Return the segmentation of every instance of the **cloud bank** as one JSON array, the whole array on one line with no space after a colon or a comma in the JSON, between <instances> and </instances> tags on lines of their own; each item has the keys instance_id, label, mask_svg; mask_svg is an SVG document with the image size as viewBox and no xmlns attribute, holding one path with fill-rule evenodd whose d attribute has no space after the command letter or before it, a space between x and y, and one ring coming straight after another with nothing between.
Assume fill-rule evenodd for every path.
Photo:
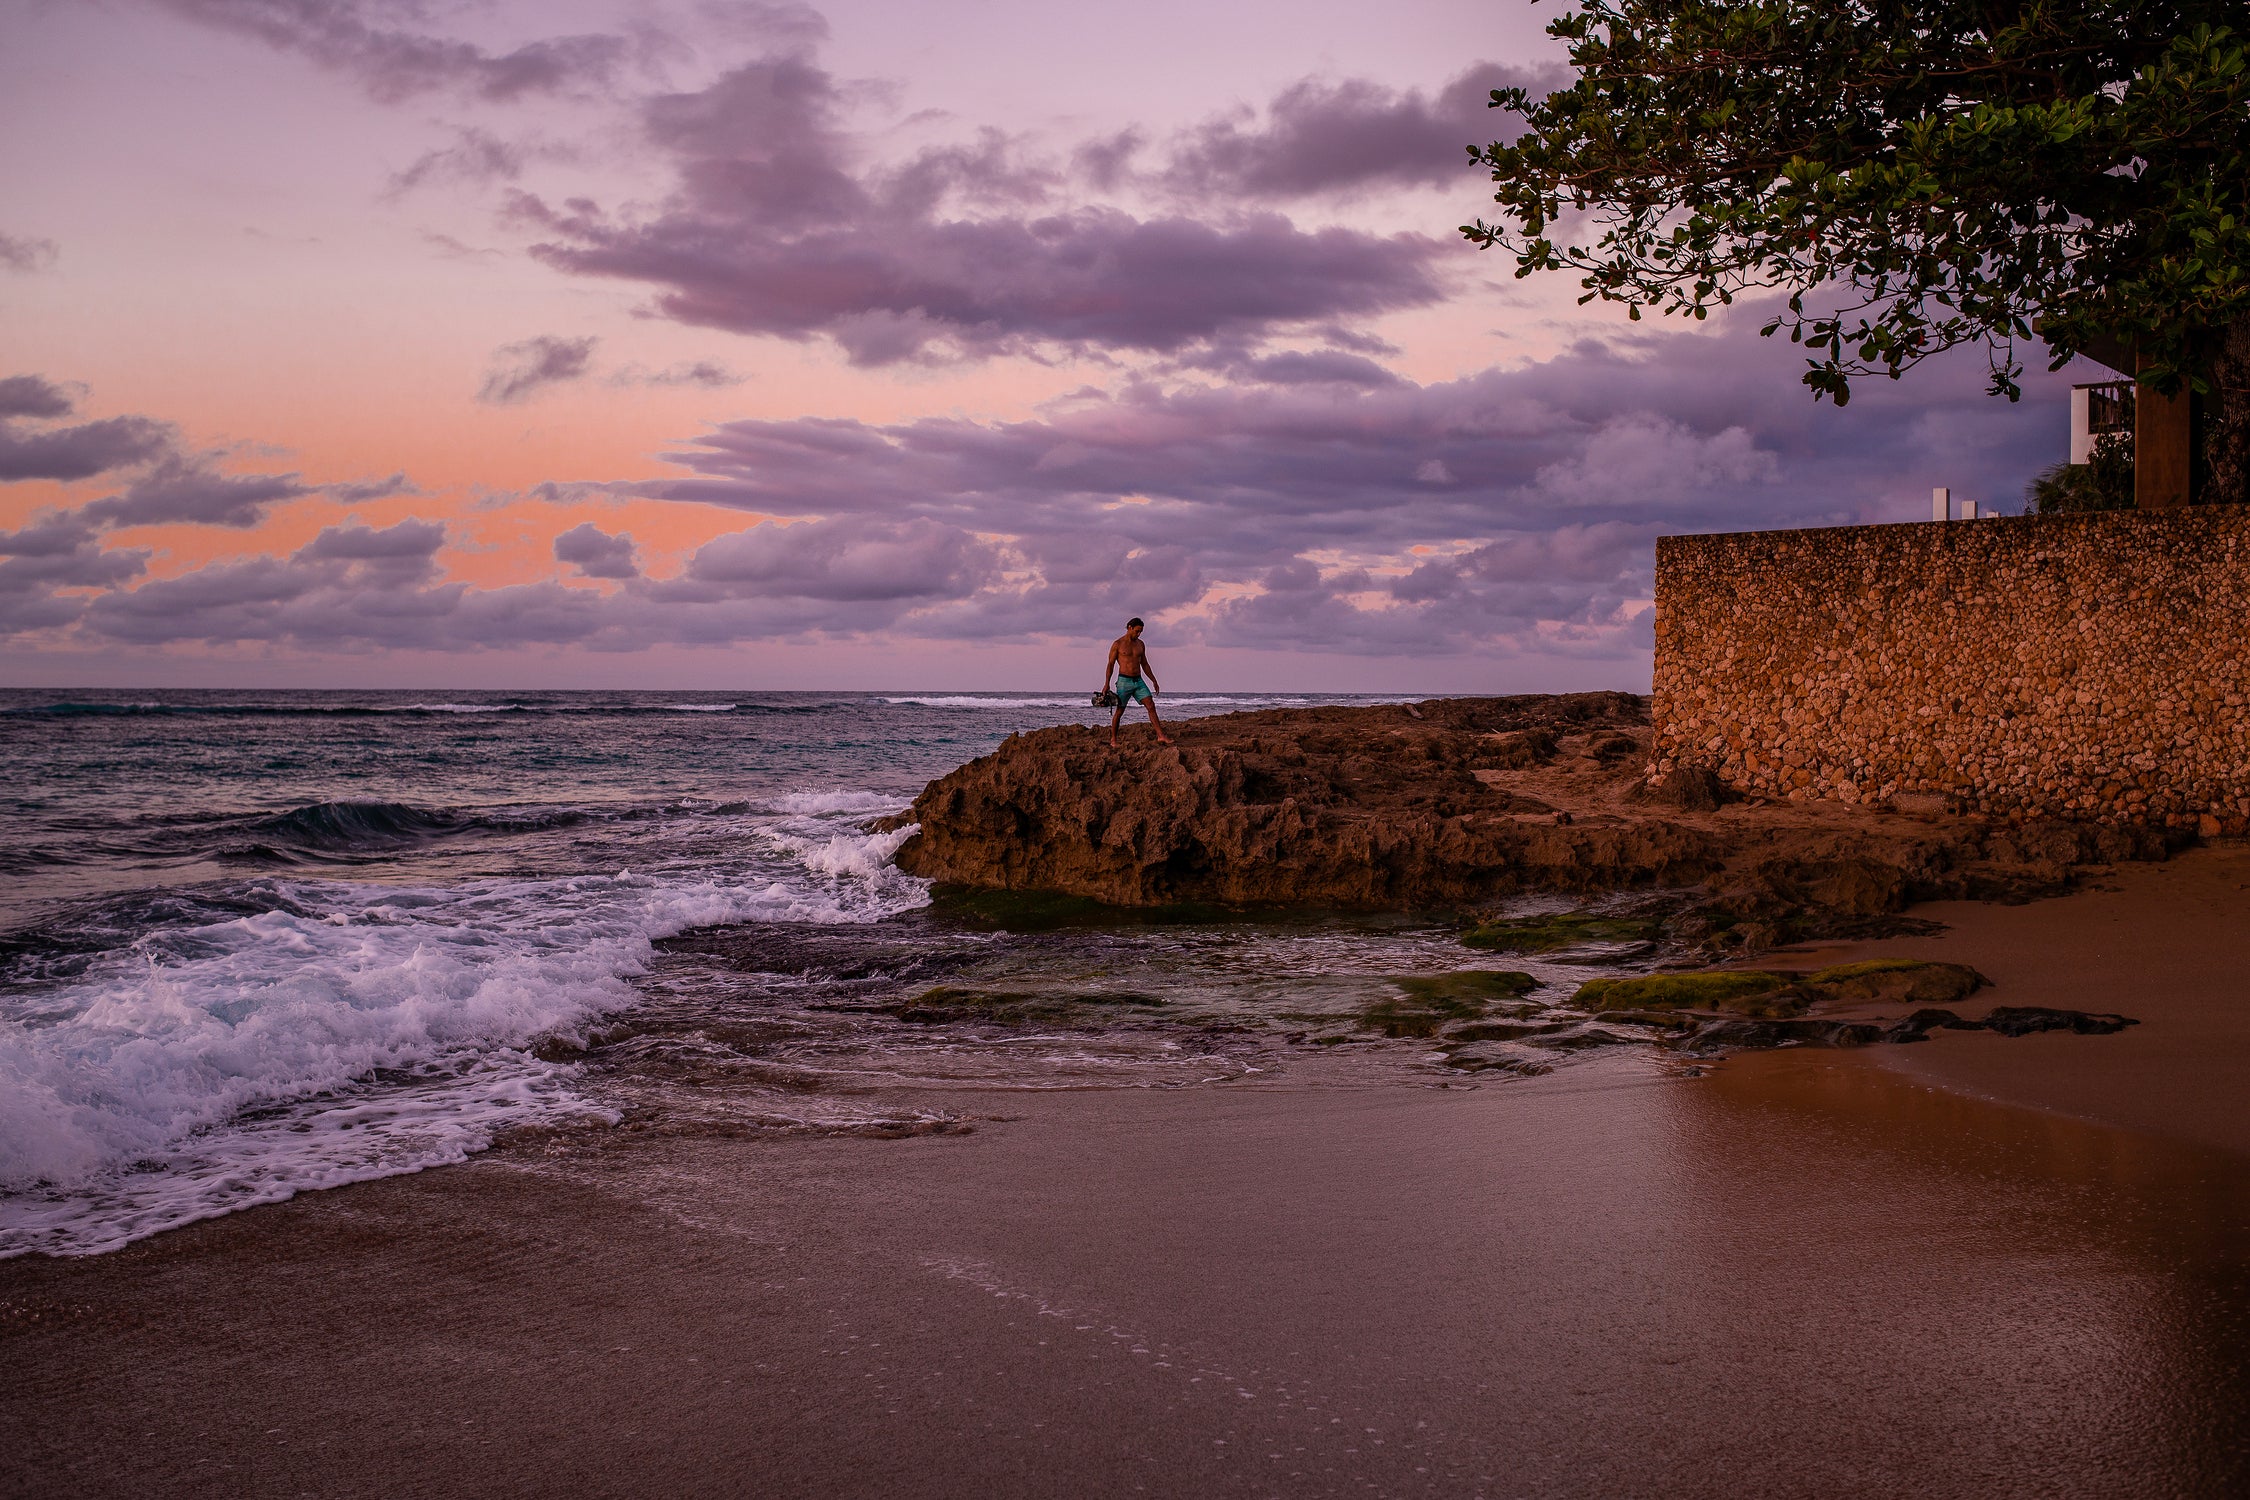
<instances>
[{"instance_id":1,"label":"cloud bank","mask_svg":"<svg viewBox=\"0 0 2250 1500\"><path fill-rule=\"evenodd\" d=\"M1915 389L1875 388L1845 412L1787 399L1795 351L1723 332L1585 341L1551 360L1429 384L1281 370L1271 381L1129 378L1010 423L935 417L887 424L817 417L727 422L666 455L681 476L631 485L552 485L556 505L600 504L620 494L733 508L759 518L652 577L631 537L582 520L552 538L556 580L477 589L444 576L442 522L331 526L291 556L228 562L145 582L145 551L99 547L99 528L158 515L219 527L310 489L294 475L228 476L160 460L119 492L0 538L7 629L82 643L268 643L306 649L467 651L542 643L612 651L761 640L925 639L964 642L1038 642L1096 637L1132 613L1152 617L1172 642L1387 657L1568 655L1621 664L1645 649L1653 538L1661 532L1855 522L1939 478L1968 492L2005 493L2052 442L2045 413L1964 423L1947 406L1981 402L1976 362L1925 370ZM55 403L43 388L0 386L18 402Z\"/></svg>"}]
</instances>

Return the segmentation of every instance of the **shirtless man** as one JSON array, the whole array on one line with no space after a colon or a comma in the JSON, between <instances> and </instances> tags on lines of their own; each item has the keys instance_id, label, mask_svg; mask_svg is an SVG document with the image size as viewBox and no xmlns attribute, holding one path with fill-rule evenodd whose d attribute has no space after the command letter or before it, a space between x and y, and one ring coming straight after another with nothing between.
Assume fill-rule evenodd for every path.
<instances>
[{"instance_id":1,"label":"shirtless man","mask_svg":"<svg viewBox=\"0 0 2250 1500\"><path fill-rule=\"evenodd\" d=\"M1164 734L1154 699L1159 689L1141 639L1144 622L1137 616L1128 622L1124 635L1112 642L1105 667L1103 691L1110 691L1110 672L1116 671L1115 691L1118 698L1110 728L1110 744L1116 747L1118 726L1125 708L1137 698L1144 704L1159 744L1175 743Z\"/></svg>"}]
</instances>

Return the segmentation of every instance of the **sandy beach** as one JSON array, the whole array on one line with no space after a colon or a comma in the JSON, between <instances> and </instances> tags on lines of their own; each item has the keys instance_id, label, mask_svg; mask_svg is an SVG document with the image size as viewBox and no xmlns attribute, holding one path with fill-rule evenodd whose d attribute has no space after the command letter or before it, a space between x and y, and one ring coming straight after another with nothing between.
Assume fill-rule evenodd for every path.
<instances>
[{"instance_id":1,"label":"sandy beach","mask_svg":"<svg viewBox=\"0 0 2250 1500\"><path fill-rule=\"evenodd\" d=\"M2098 890L2022 907L1939 906L1945 936L1875 947L1974 962L1997 982L1980 999L2119 1008L2144 1024L2113 1037L1945 1035L1922 1046L1743 1054L1690 1078L1636 1055L1475 1089L1369 1087L1310 1063L1271 1083L956 1097L983 1117L969 1133L889 1140L584 1130L526 1138L464 1166L326 1192L185 1228L101 1257L0 1263L0 1482L13 1495L1610 1495L2210 1495L2240 1493L2250 1469L2250 1159L2239 1119L2246 1019L2230 991L2250 938L2231 912L2250 854L2234 847L2117 871Z\"/></svg>"},{"instance_id":2,"label":"sandy beach","mask_svg":"<svg viewBox=\"0 0 2250 1500\"><path fill-rule=\"evenodd\" d=\"M2142 1023L2092 1046L2074 1045L2087 1039L2054 1033L2011 1039L1977 1033L1947 1033L1927 1045L1879 1049L1870 1055L1911 1078L1980 1097L2011 1102L2250 1157L2250 1116L2241 1105L2250 1094L2250 843L2229 841L2160 863L2117 866L2066 897L2020 905L1932 902L1914 913L1946 924L1939 936L1822 947L1788 955L1790 965L1851 961L1880 954L1968 963L1994 982L1964 1014L1992 1005L2042 1005L2130 1015Z\"/></svg>"}]
</instances>

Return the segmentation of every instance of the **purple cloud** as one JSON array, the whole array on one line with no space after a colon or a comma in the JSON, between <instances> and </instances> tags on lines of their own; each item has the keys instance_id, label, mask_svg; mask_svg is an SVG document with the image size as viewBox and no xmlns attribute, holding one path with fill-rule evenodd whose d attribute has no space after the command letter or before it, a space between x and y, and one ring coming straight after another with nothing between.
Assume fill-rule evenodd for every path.
<instances>
[{"instance_id":1,"label":"purple cloud","mask_svg":"<svg viewBox=\"0 0 2250 1500\"><path fill-rule=\"evenodd\" d=\"M0 420L23 417L45 420L67 416L75 409L75 400L65 388L36 375L20 375L0 379Z\"/></svg>"},{"instance_id":2,"label":"purple cloud","mask_svg":"<svg viewBox=\"0 0 2250 1500\"><path fill-rule=\"evenodd\" d=\"M263 521L271 505L323 492L341 502L356 503L421 492L402 471L384 478L317 486L304 484L297 474L227 474L219 468L224 452L184 453L173 425L135 414L68 426L50 424L75 412L76 401L69 388L34 374L0 378L0 481L35 479L74 481L121 469L141 469L122 491L90 502L71 514L71 524L86 529L186 522L246 529Z\"/></svg>"},{"instance_id":3,"label":"purple cloud","mask_svg":"<svg viewBox=\"0 0 2250 1500\"><path fill-rule=\"evenodd\" d=\"M625 386L676 387L695 387L709 389L729 388L743 383L748 378L715 361L700 360L677 363L660 370L651 370L641 366L629 366L614 373L610 378L612 383Z\"/></svg>"},{"instance_id":4,"label":"purple cloud","mask_svg":"<svg viewBox=\"0 0 2250 1500\"><path fill-rule=\"evenodd\" d=\"M1265 558L1279 528L1309 548L1354 545L1375 528L1424 542L1612 517L1676 528L1854 516L1927 466L1945 466L1960 484L2008 494L2043 460L2052 415L1977 401L1957 438L1932 425L1932 392L1943 410L1972 391L1951 369L1917 385L1871 390L1865 414L1843 419L1790 396L1795 350L1730 333L1697 332L1581 343L1544 362L1441 382L1300 380L1297 368L1274 369L1277 382L1217 385L1130 380L1110 392L1080 392L1029 421L984 423L946 417L883 425L828 418L735 421L668 455L698 477L645 485L645 492L783 515L918 514L980 530L1021 534L1064 525L1131 526L1160 533L1190 526L1190 545Z\"/></svg>"},{"instance_id":5,"label":"purple cloud","mask_svg":"<svg viewBox=\"0 0 2250 1500\"><path fill-rule=\"evenodd\" d=\"M647 486L644 492L783 515L918 517L1008 541L1007 579L917 621L939 635L1038 634L1108 618L1120 603L1142 612L1192 606L1172 628L1215 642L1368 651L1469 649L1538 632L1541 649L1631 650L1650 585L1650 545L1657 532L1837 523L1880 517L1891 498L1938 483L2010 500L2055 444L2052 414L1981 401L1971 368L1932 370L1915 391L1886 386L1844 415L1785 398L1796 355L1791 348L1706 331L1581 344L1543 363L1432 384L1278 380L1264 385L1162 385L1146 380L1060 402L1036 420L1000 424L937 418L882 426L830 419L731 422L673 457L699 476ZM1084 589L1081 563L1102 578L1099 597Z\"/></svg>"},{"instance_id":6,"label":"purple cloud","mask_svg":"<svg viewBox=\"0 0 2250 1500\"><path fill-rule=\"evenodd\" d=\"M728 39L781 50L804 50L827 40L832 32L826 18L812 6L792 0L731 0L725 5L705 3L700 9L700 20Z\"/></svg>"},{"instance_id":7,"label":"purple cloud","mask_svg":"<svg viewBox=\"0 0 2250 1500\"><path fill-rule=\"evenodd\" d=\"M0 233L0 268L19 273L29 273L43 270L53 265L58 257L58 248L53 241L41 238L16 236Z\"/></svg>"},{"instance_id":8,"label":"purple cloud","mask_svg":"<svg viewBox=\"0 0 2250 1500\"><path fill-rule=\"evenodd\" d=\"M74 481L140 463L167 451L175 438L170 425L139 416L123 416L41 431L23 431L12 421L0 420L0 482L40 479ZM40 399L28 386L14 398L20 403ZM57 389L41 381L37 383L48 391ZM37 381L37 377L14 378Z\"/></svg>"},{"instance_id":9,"label":"purple cloud","mask_svg":"<svg viewBox=\"0 0 2250 1500\"><path fill-rule=\"evenodd\" d=\"M0 556L46 558L69 554L96 539L96 532L80 517L69 513L48 511L36 517L32 523L14 532L0 531Z\"/></svg>"},{"instance_id":10,"label":"purple cloud","mask_svg":"<svg viewBox=\"0 0 2250 1500\"><path fill-rule=\"evenodd\" d=\"M0 531L0 611L0 636L63 627L75 622L85 610L85 600L61 594L58 590L94 588L117 589L143 574L149 554L145 549L101 549L94 530L76 517L51 513L14 532Z\"/></svg>"},{"instance_id":11,"label":"purple cloud","mask_svg":"<svg viewBox=\"0 0 2250 1500\"><path fill-rule=\"evenodd\" d=\"M1208 121L1177 138L1156 178L1173 191L1203 201L1224 201L1243 196L1272 199L1341 194L1377 187L1458 185L1477 170L1465 148L1491 142L1513 117L1492 113L1488 97L1495 88L1524 87L1539 95L1560 86L1567 75L1560 68L1479 63L1433 93L1395 90L1364 79L1306 79L1284 90L1269 104L1262 122L1246 111ZM1107 156L1083 157L1094 169L1116 173L1114 142Z\"/></svg>"},{"instance_id":12,"label":"purple cloud","mask_svg":"<svg viewBox=\"0 0 2250 1500\"><path fill-rule=\"evenodd\" d=\"M321 487L329 498L344 504L356 504L403 495L420 495L425 492L401 470L383 478L344 482Z\"/></svg>"},{"instance_id":13,"label":"purple cloud","mask_svg":"<svg viewBox=\"0 0 2250 1500\"><path fill-rule=\"evenodd\" d=\"M418 19L424 7L395 0L149 0L153 4L191 21L247 37L354 79L372 98L389 103L443 89L495 102L608 86L628 63L662 44L652 32L637 38L606 34L582 34L541 39L505 52L491 52L467 42L398 27L386 22Z\"/></svg>"},{"instance_id":14,"label":"purple cloud","mask_svg":"<svg viewBox=\"0 0 2250 1500\"><path fill-rule=\"evenodd\" d=\"M418 576L428 573L435 553L443 544L447 533L443 524L413 518L380 529L354 523L325 528L293 556L297 562L339 562L367 564L394 571L402 568Z\"/></svg>"},{"instance_id":15,"label":"purple cloud","mask_svg":"<svg viewBox=\"0 0 2250 1500\"><path fill-rule=\"evenodd\" d=\"M583 523L558 535L553 542L553 555L557 560L573 565L581 576L603 579L629 579L641 576L630 534L606 534L590 523Z\"/></svg>"},{"instance_id":16,"label":"purple cloud","mask_svg":"<svg viewBox=\"0 0 2250 1500\"><path fill-rule=\"evenodd\" d=\"M1221 345L1192 354L1177 361L1177 368L1222 374L1249 385L1310 385L1333 384L1368 388L1403 385L1400 376L1363 354L1336 347L1307 350L1288 350L1267 354L1246 347Z\"/></svg>"},{"instance_id":17,"label":"purple cloud","mask_svg":"<svg viewBox=\"0 0 2250 1500\"><path fill-rule=\"evenodd\" d=\"M677 190L651 215L615 215L584 199L555 207L524 193L512 198L512 217L546 234L531 253L566 273L636 281L656 288L656 311L683 323L796 340L829 337L860 365L1070 349L1174 353L1203 343L1428 305L1443 296L1439 265L1453 248L1416 234L1380 236L1337 227L1307 232L1273 211L1139 217L1114 207L1053 203L1054 171L1022 160L1006 137L986 131L973 146L933 150L892 171L860 170L846 124L847 92L806 54L770 56L731 71L706 89L647 100L642 120L649 139L674 161Z\"/></svg>"},{"instance_id":18,"label":"purple cloud","mask_svg":"<svg viewBox=\"0 0 2250 1500\"><path fill-rule=\"evenodd\" d=\"M993 574L994 550L962 529L920 518L897 522L872 517L787 525L771 522L712 540L697 551L669 597L706 600L728 595L795 598L857 604L965 596Z\"/></svg>"},{"instance_id":19,"label":"purple cloud","mask_svg":"<svg viewBox=\"0 0 2250 1500\"><path fill-rule=\"evenodd\" d=\"M1483 99L1495 84L1543 82L1544 75L1483 63L1434 92L1389 89L1365 80L1306 80L1284 91L1262 115L1214 120L1173 140L1167 162L1149 174L1131 170L1142 136L1131 130L1081 145L1066 168L995 128L887 165L870 165L849 117L869 91L840 83L814 59L827 24L803 5L738 7L723 14L731 30L774 50L699 89L648 96L637 107L645 138L672 167L675 189L653 209L608 210L582 197L557 205L514 192L508 216L541 234L531 254L564 273L647 285L658 314L691 325L797 341L828 339L863 367L1075 351L1180 354L1213 344L1254 345L1278 333L1431 305L1443 299L1452 240L1331 227L1309 231L1260 203L1375 186L1446 182L1468 170L1464 146L1491 134ZM617 35L563 37L498 54L410 28L415 7L359 0L154 0L179 13L350 73L385 100L447 87L495 99L614 80L636 45ZM393 195L442 178L494 184L520 176L531 149L473 128L396 174ZM1149 215L1065 196L1074 185L1106 192L1126 184L1167 193L1180 209ZM546 381L518 385L496 372L484 399L507 401Z\"/></svg>"},{"instance_id":20,"label":"purple cloud","mask_svg":"<svg viewBox=\"0 0 2250 1500\"><path fill-rule=\"evenodd\" d=\"M586 372L598 340L591 336L571 340L545 335L503 346L495 352L494 364L479 389L478 400L490 404L511 404L524 400L546 386L578 379Z\"/></svg>"},{"instance_id":21,"label":"purple cloud","mask_svg":"<svg viewBox=\"0 0 2250 1500\"><path fill-rule=\"evenodd\" d=\"M63 621L85 637L132 644L269 642L317 650L419 649L470 650L537 644L586 643L612 625L596 596L552 583L484 590L438 581L433 557L446 536L440 523L411 519L386 528L347 525L327 528L294 555L215 564L130 589L112 588Z\"/></svg>"},{"instance_id":22,"label":"purple cloud","mask_svg":"<svg viewBox=\"0 0 2250 1500\"><path fill-rule=\"evenodd\" d=\"M302 484L296 474L227 475L216 470L213 454L192 456L166 455L119 494L91 502L78 512L90 521L107 526L131 526L182 522L247 529L262 522L270 505L316 493L318 488Z\"/></svg>"},{"instance_id":23,"label":"purple cloud","mask_svg":"<svg viewBox=\"0 0 2250 1500\"><path fill-rule=\"evenodd\" d=\"M426 185L444 182L461 182L477 185L516 180L521 174L531 154L529 149L480 129L470 128L457 131L453 146L430 150L390 178L383 195L395 199Z\"/></svg>"}]
</instances>

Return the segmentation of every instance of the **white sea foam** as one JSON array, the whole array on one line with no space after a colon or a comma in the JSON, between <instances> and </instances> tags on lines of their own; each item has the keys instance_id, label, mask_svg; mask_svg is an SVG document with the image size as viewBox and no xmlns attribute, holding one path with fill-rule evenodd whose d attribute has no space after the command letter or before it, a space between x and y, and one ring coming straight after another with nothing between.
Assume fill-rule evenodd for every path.
<instances>
[{"instance_id":1,"label":"white sea foam","mask_svg":"<svg viewBox=\"0 0 2250 1500\"><path fill-rule=\"evenodd\" d=\"M379 710L390 712L434 712L468 714L519 712L533 711L522 704L436 703L417 703Z\"/></svg>"},{"instance_id":2,"label":"white sea foam","mask_svg":"<svg viewBox=\"0 0 2250 1500\"><path fill-rule=\"evenodd\" d=\"M582 1039L598 1017L633 1005L656 940L696 927L762 921L864 923L922 903L927 889L887 863L910 830L872 836L836 826L843 813L871 811L856 793L804 793L802 810L744 818L743 867L730 871L601 874L562 879L483 879L423 888L339 882L271 882L275 909L230 921L155 931L66 986L0 1014L0 1253L94 1254L178 1224L317 1188L462 1160L504 1128L601 1114L573 1092L574 1069L541 1061L531 1050L547 1037Z\"/></svg>"},{"instance_id":3,"label":"white sea foam","mask_svg":"<svg viewBox=\"0 0 2250 1500\"><path fill-rule=\"evenodd\" d=\"M823 843L808 842L797 851L806 868L816 874L837 877L853 877L873 881L881 880L898 848L919 829L919 824L910 824L890 832L854 835L845 834L833 835Z\"/></svg>"},{"instance_id":4,"label":"white sea foam","mask_svg":"<svg viewBox=\"0 0 2250 1500\"><path fill-rule=\"evenodd\" d=\"M425 1081L381 1088L351 1087L281 1108L255 1121L222 1125L134 1163L132 1170L100 1173L70 1188L49 1184L0 1199L0 1257L34 1251L63 1255L103 1253L165 1229L315 1190L456 1163L485 1148L499 1131L516 1126L615 1121L616 1112L581 1101L569 1089L574 1069L546 1064L522 1052L501 1049L478 1058L462 1073L436 1071Z\"/></svg>"},{"instance_id":5,"label":"white sea foam","mask_svg":"<svg viewBox=\"0 0 2250 1500\"><path fill-rule=\"evenodd\" d=\"M818 790L783 794L770 800L769 804L775 812L796 816L831 814L873 814L899 809L899 798L874 792Z\"/></svg>"},{"instance_id":6,"label":"white sea foam","mask_svg":"<svg viewBox=\"0 0 2250 1500\"><path fill-rule=\"evenodd\" d=\"M713 704L676 703L661 705L665 710L679 712L727 712L735 709L739 706L733 703Z\"/></svg>"}]
</instances>

